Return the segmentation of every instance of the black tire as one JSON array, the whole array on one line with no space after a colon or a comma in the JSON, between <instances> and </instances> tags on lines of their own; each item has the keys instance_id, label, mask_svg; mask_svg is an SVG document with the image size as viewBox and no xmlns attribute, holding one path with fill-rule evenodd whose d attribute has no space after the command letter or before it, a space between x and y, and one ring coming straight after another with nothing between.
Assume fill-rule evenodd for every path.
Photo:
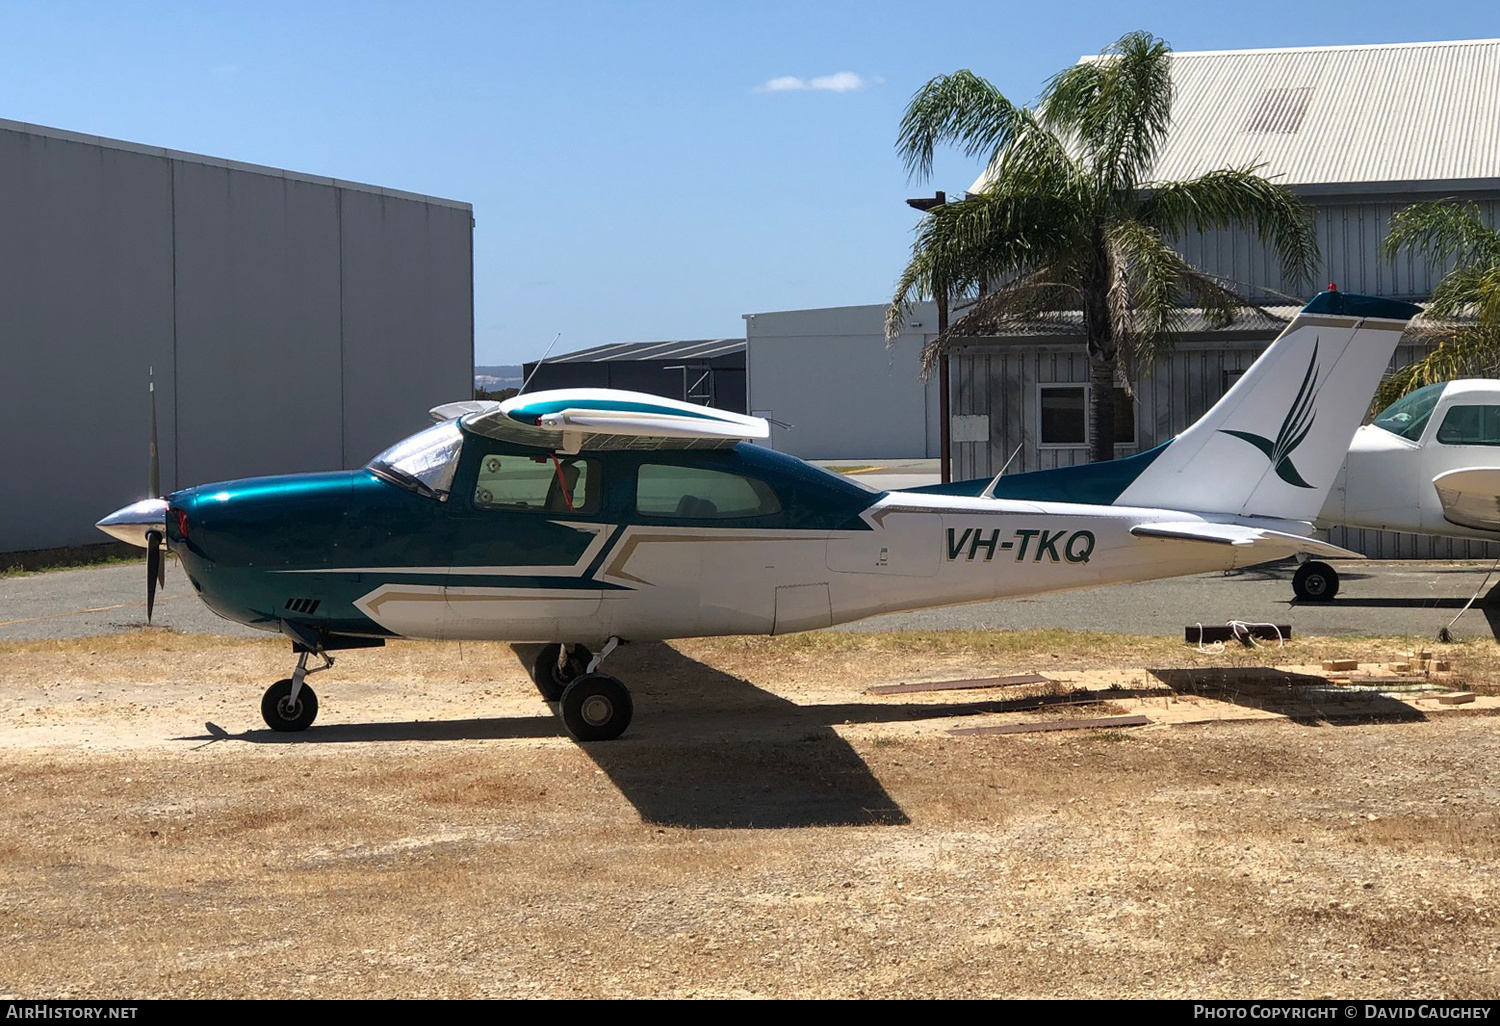
<instances>
[{"instance_id":1,"label":"black tire","mask_svg":"<svg viewBox=\"0 0 1500 1026\"><path fill-rule=\"evenodd\" d=\"M574 646L563 669L558 666L561 645L551 644L543 647L533 665L531 673L534 682L545 700L549 702L560 702L567 686L585 674L593 653L581 645Z\"/></svg>"},{"instance_id":2,"label":"black tire","mask_svg":"<svg viewBox=\"0 0 1500 1026\"><path fill-rule=\"evenodd\" d=\"M1339 591L1339 577L1337 571L1327 564L1319 561L1309 561L1302 564L1295 573L1292 582L1295 596L1299 601L1316 602L1331 602Z\"/></svg>"},{"instance_id":3,"label":"black tire","mask_svg":"<svg viewBox=\"0 0 1500 1026\"><path fill-rule=\"evenodd\" d=\"M560 704L560 712L564 725L576 739L583 742L612 740L620 736L627 728L633 715L633 703L628 690L620 680L604 674L596 673L582 676L569 685L564 692Z\"/></svg>"},{"instance_id":4,"label":"black tire","mask_svg":"<svg viewBox=\"0 0 1500 1026\"><path fill-rule=\"evenodd\" d=\"M318 700L312 689L304 683L299 691L296 706L288 708L287 700L291 695L292 680L288 678L277 681L268 688L262 700L261 709L264 720L271 729L282 732L296 732L306 730L315 720L318 710Z\"/></svg>"}]
</instances>

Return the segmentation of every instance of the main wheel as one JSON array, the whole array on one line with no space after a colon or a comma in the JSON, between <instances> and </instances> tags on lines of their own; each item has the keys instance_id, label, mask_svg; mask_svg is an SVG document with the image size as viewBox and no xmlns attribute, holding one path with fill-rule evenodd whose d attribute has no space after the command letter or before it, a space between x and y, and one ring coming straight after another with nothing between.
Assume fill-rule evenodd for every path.
<instances>
[{"instance_id":1,"label":"main wheel","mask_svg":"<svg viewBox=\"0 0 1500 1026\"><path fill-rule=\"evenodd\" d=\"M627 729L633 714L633 703L628 690L620 680L604 674L596 673L582 676L566 687L560 702L560 712L564 725L578 741L602 741L616 739Z\"/></svg>"},{"instance_id":2,"label":"main wheel","mask_svg":"<svg viewBox=\"0 0 1500 1026\"><path fill-rule=\"evenodd\" d=\"M558 665L561 645L551 644L543 647L532 668L532 679L547 702L558 702L569 684L584 675L593 654L582 645L576 645L569 654L565 665L561 669Z\"/></svg>"},{"instance_id":3,"label":"main wheel","mask_svg":"<svg viewBox=\"0 0 1500 1026\"><path fill-rule=\"evenodd\" d=\"M1339 577L1336 571L1326 563L1315 561L1309 561L1302 564L1295 573L1292 581L1294 593L1299 600L1311 602L1328 602L1333 600L1339 589Z\"/></svg>"},{"instance_id":4,"label":"main wheel","mask_svg":"<svg viewBox=\"0 0 1500 1026\"><path fill-rule=\"evenodd\" d=\"M306 730L315 720L318 710L317 697L311 688L304 683L300 689L295 703L289 702L293 681L289 678L278 681L269 687L263 696L261 709L264 720L271 729L284 732L294 732Z\"/></svg>"}]
</instances>

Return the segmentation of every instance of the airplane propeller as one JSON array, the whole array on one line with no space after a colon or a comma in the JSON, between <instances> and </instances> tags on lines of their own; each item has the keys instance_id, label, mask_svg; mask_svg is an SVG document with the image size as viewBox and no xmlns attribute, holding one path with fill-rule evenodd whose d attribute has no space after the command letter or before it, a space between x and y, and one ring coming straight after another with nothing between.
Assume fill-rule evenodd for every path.
<instances>
[{"instance_id":1,"label":"airplane propeller","mask_svg":"<svg viewBox=\"0 0 1500 1026\"><path fill-rule=\"evenodd\" d=\"M161 495L157 432L157 421L153 379L150 385L150 409L151 415L148 489L151 496L116 511L98 522L96 526L119 540L147 548L147 622L151 622L157 588L165 586L165 551L167 501Z\"/></svg>"},{"instance_id":2,"label":"airplane propeller","mask_svg":"<svg viewBox=\"0 0 1500 1026\"><path fill-rule=\"evenodd\" d=\"M165 587L165 562L162 558L165 538L165 509L163 509L162 530L148 530L145 534L147 554L147 623L151 623L157 587ZM149 377L150 415L150 438L148 472L148 495L165 503L161 495L157 419L153 373Z\"/></svg>"}]
</instances>

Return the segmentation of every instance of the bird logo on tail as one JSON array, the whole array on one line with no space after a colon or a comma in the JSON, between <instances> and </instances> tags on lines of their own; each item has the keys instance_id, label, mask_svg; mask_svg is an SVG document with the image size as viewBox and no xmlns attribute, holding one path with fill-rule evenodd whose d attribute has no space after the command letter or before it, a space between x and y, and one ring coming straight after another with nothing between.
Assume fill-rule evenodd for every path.
<instances>
[{"instance_id":1,"label":"bird logo on tail","mask_svg":"<svg viewBox=\"0 0 1500 1026\"><path fill-rule=\"evenodd\" d=\"M1287 483L1300 488L1315 487L1304 480L1291 461L1291 455L1304 440L1310 431L1316 416L1314 408L1318 391L1317 342L1315 338L1312 355L1300 388L1274 441L1250 432L1225 429L1220 429L1224 433L1239 438L1253 445L1267 456L1279 477Z\"/></svg>"}]
</instances>

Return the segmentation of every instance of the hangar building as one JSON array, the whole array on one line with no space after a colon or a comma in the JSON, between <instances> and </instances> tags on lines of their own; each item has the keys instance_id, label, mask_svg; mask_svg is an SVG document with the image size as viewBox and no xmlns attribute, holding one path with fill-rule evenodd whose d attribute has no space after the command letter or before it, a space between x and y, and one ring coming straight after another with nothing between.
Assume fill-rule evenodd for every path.
<instances>
[{"instance_id":1,"label":"hangar building","mask_svg":"<svg viewBox=\"0 0 1500 1026\"><path fill-rule=\"evenodd\" d=\"M550 356L544 361L523 364L522 378L528 392L565 388L595 387L631 390L739 413L747 412L745 378L745 340L733 338L699 340L606 344L570 353Z\"/></svg>"},{"instance_id":2,"label":"hangar building","mask_svg":"<svg viewBox=\"0 0 1500 1026\"><path fill-rule=\"evenodd\" d=\"M239 476L355 467L426 422L429 407L473 394L472 207L466 203L0 120L0 437L6 444L6 485L0 488L0 553L104 542L92 525L99 517L146 494L149 443L148 373L154 375L163 491Z\"/></svg>"}]
</instances>

